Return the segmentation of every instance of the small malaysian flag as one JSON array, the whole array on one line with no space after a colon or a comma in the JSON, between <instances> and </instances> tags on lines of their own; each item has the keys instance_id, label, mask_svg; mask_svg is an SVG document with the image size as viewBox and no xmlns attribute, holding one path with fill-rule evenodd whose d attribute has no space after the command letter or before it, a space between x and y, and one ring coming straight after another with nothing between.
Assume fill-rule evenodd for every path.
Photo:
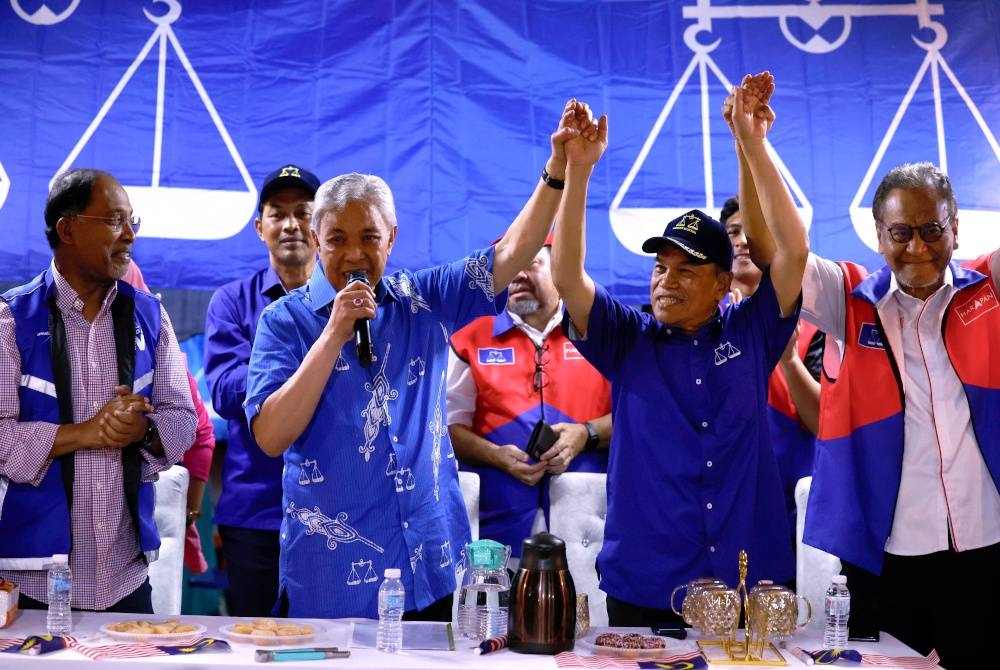
<instances>
[{"instance_id":1,"label":"small malaysian flag","mask_svg":"<svg viewBox=\"0 0 1000 670\"><path fill-rule=\"evenodd\" d=\"M77 639L67 636L34 635L26 638L0 639L0 652L15 653L26 655L40 655L70 647Z\"/></svg>"},{"instance_id":2,"label":"small malaysian flag","mask_svg":"<svg viewBox=\"0 0 1000 670\"><path fill-rule=\"evenodd\" d=\"M620 658L596 655L592 656L565 652L556 655L555 660L558 668L621 668L631 670L636 670L650 668L666 670L673 670L681 667L690 670L709 667L707 661L700 650L676 654L666 655L659 659L638 661L633 659Z\"/></svg>"},{"instance_id":3,"label":"small malaysian flag","mask_svg":"<svg viewBox=\"0 0 1000 670\"><path fill-rule=\"evenodd\" d=\"M819 650L807 652L813 659L816 665L847 664L858 664L868 666L901 668L907 670L931 670L937 667L941 661L935 649L927 657L919 656L888 656L879 654L863 653L849 649L842 650L834 649L832 650Z\"/></svg>"},{"instance_id":4,"label":"small malaysian flag","mask_svg":"<svg viewBox=\"0 0 1000 670\"><path fill-rule=\"evenodd\" d=\"M73 650L93 660L99 660L137 658L195 653L201 651L229 651L230 647L226 641L210 638L201 638L195 637L170 645L156 645L145 643L119 643L107 645L93 646L76 643L70 646Z\"/></svg>"}]
</instances>

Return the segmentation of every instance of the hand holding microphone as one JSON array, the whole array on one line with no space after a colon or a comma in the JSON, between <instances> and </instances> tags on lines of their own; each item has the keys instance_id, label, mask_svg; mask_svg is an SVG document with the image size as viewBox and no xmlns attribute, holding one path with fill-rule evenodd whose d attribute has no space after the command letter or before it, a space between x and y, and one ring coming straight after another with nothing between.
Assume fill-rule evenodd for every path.
<instances>
[{"instance_id":1,"label":"hand holding microphone","mask_svg":"<svg viewBox=\"0 0 1000 670\"><path fill-rule=\"evenodd\" d=\"M354 324L355 339L360 365L364 368L369 368L375 359L372 341L369 318L363 317L356 320ZM356 270L349 273L348 285L358 281L370 286L366 272L362 270ZM358 307L363 306L364 302L363 298L353 298L353 306Z\"/></svg>"}]
</instances>

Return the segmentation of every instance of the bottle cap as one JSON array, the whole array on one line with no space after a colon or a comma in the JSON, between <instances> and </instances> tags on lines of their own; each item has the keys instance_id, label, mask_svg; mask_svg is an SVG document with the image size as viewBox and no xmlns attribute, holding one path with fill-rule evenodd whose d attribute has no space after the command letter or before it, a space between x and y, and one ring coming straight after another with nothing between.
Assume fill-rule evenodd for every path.
<instances>
[{"instance_id":1,"label":"bottle cap","mask_svg":"<svg viewBox=\"0 0 1000 670\"><path fill-rule=\"evenodd\" d=\"M399 568L387 568L384 572L384 577L388 579L397 579L401 577L401 572Z\"/></svg>"},{"instance_id":2,"label":"bottle cap","mask_svg":"<svg viewBox=\"0 0 1000 670\"><path fill-rule=\"evenodd\" d=\"M468 546L470 562L473 567L479 567L491 570L498 570L505 566L509 552L509 547L493 540L485 539L470 542Z\"/></svg>"},{"instance_id":3,"label":"bottle cap","mask_svg":"<svg viewBox=\"0 0 1000 670\"><path fill-rule=\"evenodd\" d=\"M847 581L847 576L840 574L836 575L833 575L832 579L832 583L835 584L846 585Z\"/></svg>"},{"instance_id":4,"label":"bottle cap","mask_svg":"<svg viewBox=\"0 0 1000 670\"><path fill-rule=\"evenodd\" d=\"M68 554L54 554L51 559L52 564L68 564Z\"/></svg>"}]
</instances>

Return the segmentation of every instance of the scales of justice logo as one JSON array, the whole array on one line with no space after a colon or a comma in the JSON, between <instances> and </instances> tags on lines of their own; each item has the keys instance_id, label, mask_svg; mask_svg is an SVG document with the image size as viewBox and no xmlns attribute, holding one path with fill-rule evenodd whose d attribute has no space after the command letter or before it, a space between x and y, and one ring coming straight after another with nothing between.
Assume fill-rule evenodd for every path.
<instances>
[{"instance_id":1,"label":"scales of justice logo","mask_svg":"<svg viewBox=\"0 0 1000 670\"><path fill-rule=\"evenodd\" d=\"M166 14L157 15L144 8L142 13L154 26L153 32L116 84L90 123L55 174L59 174L72 166L140 67L157 47L157 75L152 164L150 184L123 183L135 211L142 214L142 236L192 240L207 240L228 238L236 234L247 224L249 212L254 211L258 193L247 169L222 119L172 27L181 15L181 4L176 0L151 0L167 6ZM169 48L180 63L224 145L245 189L192 188L164 185L161 181L165 102L168 95L166 65ZM16 11L24 20L41 25L50 25L63 20L77 8L78 0L57 15L45 6L30 15L19 9L18 0L10 0ZM0 188L10 187L0 165ZM197 147L188 147L190 155L197 155ZM115 165L108 167L114 174Z\"/></svg>"},{"instance_id":2,"label":"scales of justice logo","mask_svg":"<svg viewBox=\"0 0 1000 670\"><path fill-rule=\"evenodd\" d=\"M890 167L881 165L921 84L929 77L933 102L937 150L936 165L948 173L947 139L960 148L964 138L947 135L945 103L942 98L942 86L952 85L1000 165L1000 145L975 103L941 53L948 40L947 28L934 18L944 15L944 4L925 0L891 3L822 4L824 0L808 0L802 3L712 5L713 0L698 0L682 8L682 18L695 21L684 30L683 41L693 55L662 108L634 162L613 199L609 211L610 226L621 244L634 253L640 254L643 240L661 233L664 223L694 208L714 213L731 193L717 196L713 169L710 118L718 113L719 101L710 99L710 89L719 84L724 92L734 85L710 55L723 42L720 37L711 42L713 22L734 19L745 21L777 18L783 36L793 47L813 56L831 53L847 43L855 21L868 17L915 17L918 29L934 36L928 42L912 35L914 45L927 52L888 126L858 188L847 209L856 235L870 248L877 251L877 241L869 201L863 203L881 166L883 173ZM674 201L650 207L633 207L622 204L648 159L654 145L687 86L696 86L700 105L700 151L688 152L688 168L701 160L704 200L695 200L679 194ZM960 211L962 256L971 258L996 248L1000 211L962 207ZM767 148L795 200L807 229L811 226L814 207L782 159L768 141ZM793 18L803 22L817 34L804 41L796 37L789 25ZM818 31L830 22L840 22L840 34L828 41Z\"/></svg>"}]
</instances>

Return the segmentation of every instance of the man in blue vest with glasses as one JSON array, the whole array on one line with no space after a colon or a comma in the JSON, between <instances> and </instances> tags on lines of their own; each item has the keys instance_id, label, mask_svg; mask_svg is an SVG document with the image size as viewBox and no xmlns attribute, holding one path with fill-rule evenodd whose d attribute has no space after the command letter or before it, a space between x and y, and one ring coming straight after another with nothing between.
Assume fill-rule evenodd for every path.
<instances>
[{"instance_id":1,"label":"man in blue vest with glasses","mask_svg":"<svg viewBox=\"0 0 1000 670\"><path fill-rule=\"evenodd\" d=\"M55 257L47 269L28 283L6 292L0 302L0 496L0 576L20 585L20 608L39 609L47 607L46 566L55 554L68 554L74 577L72 608L84 610L153 613L147 566L156 556L160 544L153 516L155 474L178 462L194 440L196 420L182 356L166 312L157 299L119 280L128 268L139 222L121 185L108 172L75 168L55 177L45 208L46 235Z\"/></svg>"}]
</instances>

